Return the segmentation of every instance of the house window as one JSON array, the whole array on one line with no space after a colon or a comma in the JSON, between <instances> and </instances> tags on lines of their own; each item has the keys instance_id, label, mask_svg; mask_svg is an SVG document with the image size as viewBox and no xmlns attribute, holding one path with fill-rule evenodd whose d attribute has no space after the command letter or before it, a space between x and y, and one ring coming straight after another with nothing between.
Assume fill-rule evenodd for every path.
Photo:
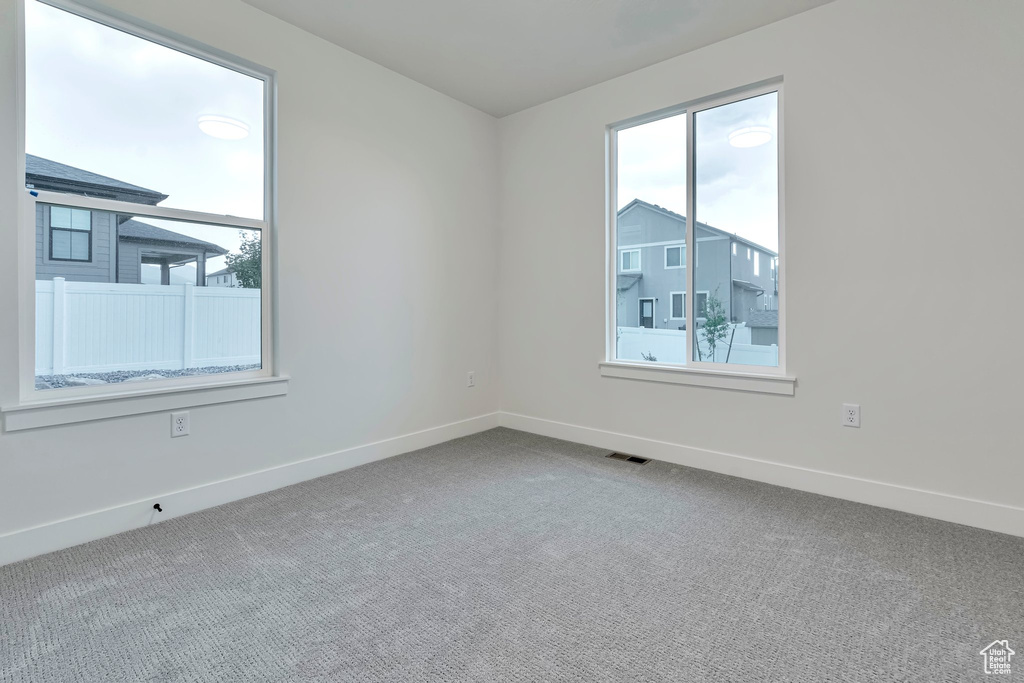
<instances>
[{"instance_id":1,"label":"house window","mask_svg":"<svg viewBox=\"0 0 1024 683\"><path fill-rule=\"evenodd\" d=\"M637 271L641 270L641 250L625 250L621 252L621 268L622 272Z\"/></svg>"},{"instance_id":2,"label":"house window","mask_svg":"<svg viewBox=\"0 0 1024 683\"><path fill-rule=\"evenodd\" d=\"M60 206L51 206L49 212L49 252L50 260L77 261L90 262L92 253L91 212L87 210L76 209Z\"/></svg>"},{"instance_id":3,"label":"house window","mask_svg":"<svg viewBox=\"0 0 1024 683\"><path fill-rule=\"evenodd\" d=\"M671 304L670 318L674 320L682 320L685 316L685 292L670 292Z\"/></svg>"},{"instance_id":4,"label":"house window","mask_svg":"<svg viewBox=\"0 0 1024 683\"><path fill-rule=\"evenodd\" d=\"M273 75L257 66L216 54L68 0L25 0L24 69L25 109L24 150L26 215L35 216L36 271L22 274L26 291L33 291L36 323L33 368L23 368L22 399L33 399L41 391L84 395L197 386L270 376L272 308L262 288L268 283L273 171L268 162L271 147ZM238 268L239 286L228 290L205 286L229 281L227 276L208 276L229 267ZM138 378L148 380L117 388L118 382Z\"/></svg>"},{"instance_id":5,"label":"house window","mask_svg":"<svg viewBox=\"0 0 1024 683\"><path fill-rule=\"evenodd\" d=\"M640 233L629 232L629 244L665 245L665 273L645 273L639 278L617 277L627 269L625 260L609 265L609 300L614 302L608 333L609 360L644 361L655 355L659 365L681 365L708 370L727 363L742 372L748 366L752 374L784 374L782 346L754 346L746 333L737 334L767 292L749 281L761 274L761 252L768 258L774 282L782 227L779 188L781 84L773 84L714 98L703 98L696 104L641 117L609 127L610 192L617 209L611 218L611 253L622 254L617 225L642 226ZM637 298L668 299L671 320L691 320L694 324L669 326L655 342L651 335L635 331ZM753 264L745 276L733 266L741 242ZM777 299L764 298L761 304L780 309L785 295L780 291ZM667 193L668 186L685 188L685 192ZM688 268L686 248L694 250Z\"/></svg>"},{"instance_id":6,"label":"house window","mask_svg":"<svg viewBox=\"0 0 1024 683\"><path fill-rule=\"evenodd\" d=\"M681 268L685 267L684 246L665 246L665 269Z\"/></svg>"}]
</instances>

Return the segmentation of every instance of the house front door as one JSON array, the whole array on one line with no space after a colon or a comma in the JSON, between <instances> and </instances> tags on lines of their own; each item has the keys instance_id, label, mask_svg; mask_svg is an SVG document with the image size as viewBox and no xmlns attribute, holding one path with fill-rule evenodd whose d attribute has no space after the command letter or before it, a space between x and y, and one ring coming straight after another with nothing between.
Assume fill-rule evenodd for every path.
<instances>
[{"instance_id":1,"label":"house front door","mask_svg":"<svg viewBox=\"0 0 1024 683\"><path fill-rule=\"evenodd\" d=\"M654 299L650 298L641 298L639 301L639 323L640 327L652 329L654 328Z\"/></svg>"}]
</instances>

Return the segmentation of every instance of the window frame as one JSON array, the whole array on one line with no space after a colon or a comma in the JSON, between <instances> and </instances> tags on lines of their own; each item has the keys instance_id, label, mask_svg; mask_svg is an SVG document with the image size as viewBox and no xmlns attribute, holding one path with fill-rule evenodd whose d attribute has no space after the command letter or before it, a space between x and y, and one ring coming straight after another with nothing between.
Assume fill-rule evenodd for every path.
<instances>
[{"instance_id":1,"label":"window frame","mask_svg":"<svg viewBox=\"0 0 1024 683\"><path fill-rule=\"evenodd\" d=\"M696 176L694 145L694 118L699 112L771 93L777 93L778 102L777 149L779 260L777 268L779 323L778 366L764 366L717 363L693 360L693 333L689 328L685 337L685 364L655 363L617 359L616 317L617 313L615 268L610 261L606 264L606 358L600 365L602 375L623 378L718 387L748 391L793 395L795 391L795 378L787 374L786 343L786 284L784 255L786 251L785 208L785 99L783 78L774 78L619 121L606 126L606 227L607 253L617 253L617 174L617 132L681 114L686 116L686 173L687 217L694 216L694 180ZM686 291L697 291L694 282L698 245L694 240L694 227L691 220L686 220L685 252L686 259ZM695 297L684 297L684 320L694 320Z\"/></svg>"},{"instance_id":2,"label":"window frame","mask_svg":"<svg viewBox=\"0 0 1024 683\"><path fill-rule=\"evenodd\" d=\"M86 230L77 229L72 227L54 227L52 220L52 210L45 211L46 215L47 247L48 251L47 256L47 261L52 261L72 263L93 263L93 243L92 212L89 210L90 224L90 228ZM88 257L85 259L76 259L72 257L66 258L55 257L53 254L53 244L54 246L53 234L55 230L63 231L73 235L73 233L87 233L88 237ZM73 241L69 245L69 255L73 255Z\"/></svg>"},{"instance_id":3,"label":"window frame","mask_svg":"<svg viewBox=\"0 0 1024 683\"><path fill-rule=\"evenodd\" d=\"M669 245L665 246L664 263L664 269L668 270L675 269L686 269L685 248L685 244L679 244L677 245ZM670 249L680 249L680 265L676 266L668 266L668 253Z\"/></svg>"},{"instance_id":4,"label":"window frame","mask_svg":"<svg viewBox=\"0 0 1024 683\"><path fill-rule=\"evenodd\" d=\"M626 273L642 272L642 248L630 248L629 246L619 249L619 262L618 264L619 272ZM637 267L635 268L626 269L622 267L622 259L626 253L635 253L637 254Z\"/></svg>"},{"instance_id":5,"label":"window frame","mask_svg":"<svg viewBox=\"0 0 1024 683\"><path fill-rule=\"evenodd\" d=\"M277 328L274 270L276 237L276 122L277 74L273 70L112 9L101 10L69 0L38 0L45 4L123 32L262 81L264 86L263 119L264 176L263 216L260 220L25 188L26 118L26 3L34 0L17 0L16 5L16 74L18 182L21 199L16 209L20 231L18 262L19 302L19 404L3 406L6 430L12 429L11 418L32 425L24 428L99 419L82 415L101 414L106 417L147 412L147 404L160 411L171 405L185 407L287 393L287 377L279 374L275 359ZM214 226L259 230L262 253L261 338L261 369L247 371L164 379L145 384L68 387L35 391L35 342L36 212L38 203L190 223L202 223ZM98 401L108 404L101 410L88 405Z\"/></svg>"},{"instance_id":6,"label":"window frame","mask_svg":"<svg viewBox=\"0 0 1024 683\"><path fill-rule=\"evenodd\" d=\"M685 320L686 291L675 290L677 291L669 291L669 320ZM679 294L682 297L681 316L676 316L673 314L675 309L674 306L674 297Z\"/></svg>"}]
</instances>

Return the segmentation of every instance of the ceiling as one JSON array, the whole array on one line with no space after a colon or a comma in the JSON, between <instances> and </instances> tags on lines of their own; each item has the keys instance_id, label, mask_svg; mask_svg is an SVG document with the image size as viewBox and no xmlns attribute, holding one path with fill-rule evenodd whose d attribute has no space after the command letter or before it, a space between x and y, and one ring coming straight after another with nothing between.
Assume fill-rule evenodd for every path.
<instances>
[{"instance_id":1,"label":"ceiling","mask_svg":"<svg viewBox=\"0 0 1024 683\"><path fill-rule=\"evenodd\" d=\"M822 0L509 0L244 0L255 7L494 116L503 116L830 2Z\"/></svg>"}]
</instances>

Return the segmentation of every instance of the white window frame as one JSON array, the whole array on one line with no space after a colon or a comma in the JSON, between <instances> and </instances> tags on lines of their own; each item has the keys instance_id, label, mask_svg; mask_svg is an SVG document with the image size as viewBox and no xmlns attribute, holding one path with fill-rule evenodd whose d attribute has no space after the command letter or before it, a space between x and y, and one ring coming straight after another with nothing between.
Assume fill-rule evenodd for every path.
<instances>
[{"instance_id":1,"label":"white window frame","mask_svg":"<svg viewBox=\"0 0 1024 683\"><path fill-rule=\"evenodd\" d=\"M26 0L16 2L16 96L18 107L17 134L18 179L22 200L16 208L21 229L18 258L19 306L19 403L2 407L5 431L9 431L254 398L287 394L287 377L278 374L274 359L277 319L273 305L276 289L273 278L275 236L276 102L276 72L118 12L100 10L68 0L43 0L48 5L260 80L264 82L264 218L258 220L24 188L25 169L26 85ZM142 385L115 384L35 391L35 224L37 203L226 227L260 230L262 252L261 341L261 369L249 371L165 379Z\"/></svg>"},{"instance_id":2,"label":"white window frame","mask_svg":"<svg viewBox=\"0 0 1024 683\"><path fill-rule=\"evenodd\" d=\"M636 248L625 247L619 250L619 271L625 273L640 272L642 269L642 249ZM635 268L626 269L622 267L622 262L623 256L627 253L635 253L637 254L637 267Z\"/></svg>"},{"instance_id":3,"label":"white window frame","mask_svg":"<svg viewBox=\"0 0 1024 683\"><path fill-rule=\"evenodd\" d=\"M755 277L760 277L760 252L755 250L753 256L753 272Z\"/></svg>"},{"instance_id":4,"label":"white window frame","mask_svg":"<svg viewBox=\"0 0 1024 683\"><path fill-rule=\"evenodd\" d=\"M686 265L685 254L686 249L684 244L677 244L673 245L669 245L665 247L664 262L664 267L666 270L673 269L685 269ZM669 266L667 256L670 249L680 249L680 266Z\"/></svg>"},{"instance_id":5,"label":"white window frame","mask_svg":"<svg viewBox=\"0 0 1024 683\"><path fill-rule=\"evenodd\" d=\"M795 393L796 378L786 373L786 302L784 260L778 263L779 341L779 365L774 367L693 361L693 330L689 324L685 338L685 364L655 363L617 360L616 311L616 270L621 263L608 261L606 273L606 356L600 367L602 376L732 389L764 393L791 395ZM694 116L703 111L774 92L778 97L778 201L779 255L785 254L785 169L784 112L785 102L783 82L781 77L635 117L606 126L607 179L606 210L606 236L609 254L618 253L617 236L617 133L622 130L678 115L686 115L686 178L687 216L694 216L694 190L695 166L694 141ZM686 256L686 291L697 291L694 281L698 245L695 241L694 226L692 220L687 220L686 231ZM694 297L684 297L684 319L694 320Z\"/></svg>"},{"instance_id":6,"label":"white window frame","mask_svg":"<svg viewBox=\"0 0 1024 683\"><path fill-rule=\"evenodd\" d=\"M685 320L686 291L669 291L669 311L670 313L669 320ZM674 309L674 296L679 294L682 298L682 315L677 317L673 315Z\"/></svg>"}]
</instances>

